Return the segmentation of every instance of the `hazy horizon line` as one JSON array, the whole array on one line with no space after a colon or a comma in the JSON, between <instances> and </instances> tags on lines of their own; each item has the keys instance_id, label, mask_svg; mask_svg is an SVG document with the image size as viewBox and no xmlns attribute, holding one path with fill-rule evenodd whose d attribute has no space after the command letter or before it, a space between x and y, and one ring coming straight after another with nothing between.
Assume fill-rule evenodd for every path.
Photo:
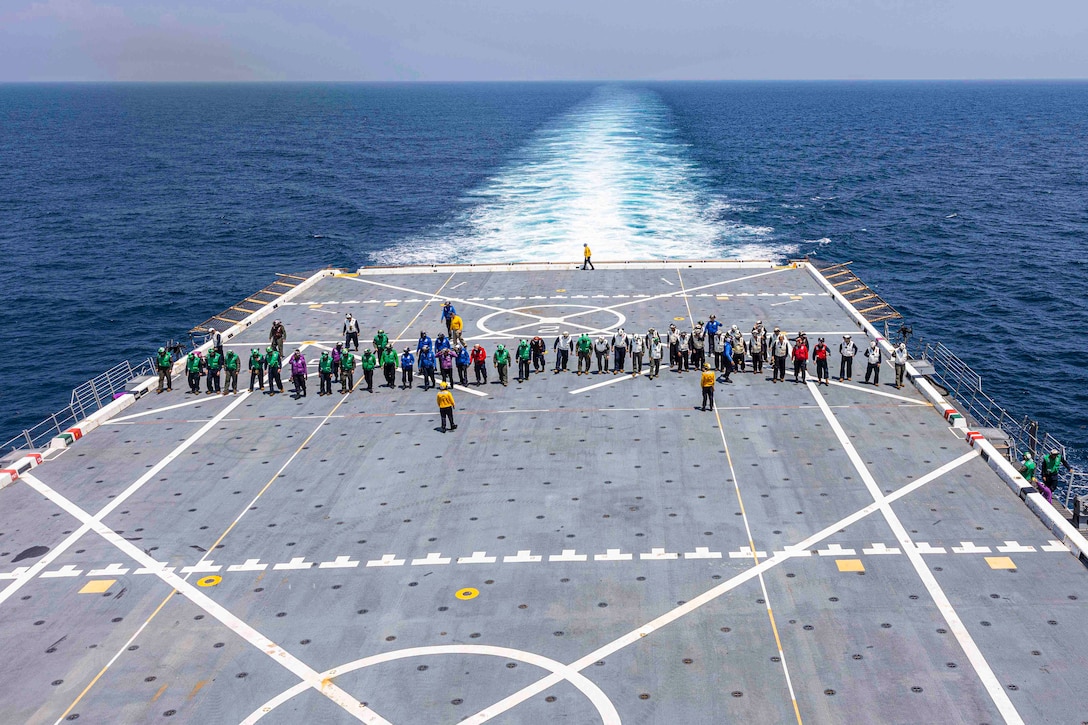
<instances>
[{"instance_id":1,"label":"hazy horizon line","mask_svg":"<svg viewBox=\"0 0 1088 725\"><path fill-rule=\"evenodd\" d=\"M198 79L178 80L91 80L69 79L35 80L0 80L0 85L108 85L177 85L196 84L221 85L356 84L388 85L525 84L548 84L552 83L575 84L666 83L1001 83L1057 82L1072 83L1088 81L1088 77L954 77L914 78L904 77L900 78L732 78L710 79L688 78L657 79L647 78L612 79L435 79L431 80L363 79L289 79L269 80L265 79L235 80Z\"/></svg>"}]
</instances>

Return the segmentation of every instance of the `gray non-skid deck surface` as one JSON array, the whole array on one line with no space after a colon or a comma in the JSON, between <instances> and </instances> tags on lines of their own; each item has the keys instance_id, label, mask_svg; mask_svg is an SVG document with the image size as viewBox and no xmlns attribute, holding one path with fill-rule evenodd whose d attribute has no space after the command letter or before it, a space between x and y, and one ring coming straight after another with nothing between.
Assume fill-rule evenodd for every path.
<instances>
[{"instance_id":1,"label":"gray non-skid deck surface","mask_svg":"<svg viewBox=\"0 0 1088 725\"><path fill-rule=\"evenodd\" d=\"M147 479L101 519L105 525L168 567L252 630L234 631L215 608L180 593L97 533L87 533L0 605L1 695L7 722L240 722L283 693L264 723L353 721L350 712L264 652L256 631L341 688L340 703L357 700L390 723L452 723L485 710L499 722L626 722L1003 722L1081 722L1087 636L1082 622L1088 575L913 388L895 391L886 365L880 387L772 385L767 375L740 374L718 387L719 413L700 412L697 374L628 377L545 373L505 388L494 383L457 394L459 430L441 435L433 391L388 389L318 398L316 376L307 398L248 396L149 395L32 475L81 510L95 515L142 477ZM359 315L367 339L379 325L406 344L441 328L432 294L455 299L470 339L482 337L490 355L505 330L553 339L557 329L661 329L710 315L748 330L755 319L837 341L856 327L804 270L663 269L633 270L378 274L326 279L281 311L292 347L305 341L310 360L337 338L345 310ZM55 547L79 526L72 515L21 482L1 492L3 574L38 561L12 559L31 546ZM934 580L924 581L880 509L858 516L875 498L832 423L836 421L880 492L892 496L918 480L928 481L890 504ZM231 343L243 354L268 333L264 322ZM524 692L551 672L560 670L550 687ZM796 557L781 553L821 531Z\"/></svg>"}]
</instances>

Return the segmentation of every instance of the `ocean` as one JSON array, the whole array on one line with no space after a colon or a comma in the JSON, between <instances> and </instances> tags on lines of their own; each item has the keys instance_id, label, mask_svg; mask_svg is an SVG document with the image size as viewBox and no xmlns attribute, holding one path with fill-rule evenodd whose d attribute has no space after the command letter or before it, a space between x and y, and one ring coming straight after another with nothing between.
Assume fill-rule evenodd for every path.
<instances>
[{"instance_id":1,"label":"ocean","mask_svg":"<svg viewBox=\"0 0 1088 725\"><path fill-rule=\"evenodd\" d=\"M590 241L596 258L799 258L846 262L904 316L918 340L945 343L983 377L986 392L1014 414L1036 419L1084 464L1088 382L1080 335L1088 326L1088 82L724 82L720 83L346 84L98 84L0 85L0 249L6 274L0 306L0 441L67 405L71 388L122 360L141 357L270 282L276 273L394 263L579 259L582 241Z\"/></svg>"}]
</instances>

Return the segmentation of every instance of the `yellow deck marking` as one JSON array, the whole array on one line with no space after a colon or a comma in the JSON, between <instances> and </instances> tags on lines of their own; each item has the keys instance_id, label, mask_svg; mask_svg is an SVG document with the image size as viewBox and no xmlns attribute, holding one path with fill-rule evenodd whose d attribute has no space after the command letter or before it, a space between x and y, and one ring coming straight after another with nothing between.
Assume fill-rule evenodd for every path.
<instances>
[{"instance_id":1,"label":"yellow deck marking","mask_svg":"<svg viewBox=\"0 0 1088 725\"><path fill-rule=\"evenodd\" d=\"M475 598L479 595L479 591L474 588L465 588L455 592L455 597L461 600L470 600Z\"/></svg>"},{"instance_id":2,"label":"yellow deck marking","mask_svg":"<svg viewBox=\"0 0 1088 725\"><path fill-rule=\"evenodd\" d=\"M991 569L1000 570L1017 568L1010 557L985 557L985 561L989 565Z\"/></svg>"},{"instance_id":3,"label":"yellow deck marking","mask_svg":"<svg viewBox=\"0 0 1088 725\"><path fill-rule=\"evenodd\" d=\"M799 300L804 299L800 296L792 295L790 297L791 300Z\"/></svg>"},{"instance_id":4,"label":"yellow deck marking","mask_svg":"<svg viewBox=\"0 0 1088 725\"><path fill-rule=\"evenodd\" d=\"M687 318L680 316L676 317L674 317L674 321L683 321L687 319Z\"/></svg>"},{"instance_id":5,"label":"yellow deck marking","mask_svg":"<svg viewBox=\"0 0 1088 725\"><path fill-rule=\"evenodd\" d=\"M835 561L840 572L864 572L865 570L863 563L860 559L840 559Z\"/></svg>"},{"instance_id":6,"label":"yellow deck marking","mask_svg":"<svg viewBox=\"0 0 1088 725\"><path fill-rule=\"evenodd\" d=\"M359 275L358 271L353 273L338 273L333 275L334 277L345 278L343 277L352 278L357 278Z\"/></svg>"},{"instance_id":7,"label":"yellow deck marking","mask_svg":"<svg viewBox=\"0 0 1088 725\"><path fill-rule=\"evenodd\" d=\"M192 689L187 696L186 700L192 700L201 689L207 684L208 684L209 680L199 680Z\"/></svg>"},{"instance_id":8,"label":"yellow deck marking","mask_svg":"<svg viewBox=\"0 0 1088 725\"><path fill-rule=\"evenodd\" d=\"M80 594L98 594L107 592L112 585L116 583L116 579L110 579L108 580L97 580L91 581L84 585L79 591Z\"/></svg>"},{"instance_id":9,"label":"yellow deck marking","mask_svg":"<svg viewBox=\"0 0 1088 725\"><path fill-rule=\"evenodd\" d=\"M399 304L396 302L387 302L383 305L386 307L395 307Z\"/></svg>"},{"instance_id":10,"label":"yellow deck marking","mask_svg":"<svg viewBox=\"0 0 1088 725\"><path fill-rule=\"evenodd\" d=\"M314 304L309 306L310 309L319 309L323 307L323 304Z\"/></svg>"},{"instance_id":11,"label":"yellow deck marking","mask_svg":"<svg viewBox=\"0 0 1088 725\"><path fill-rule=\"evenodd\" d=\"M719 301L727 301L731 298L730 297L729 295L717 295L716 298Z\"/></svg>"},{"instance_id":12,"label":"yellow deck marking","mask_svg":"<svg viewBox=\"0 0 1088 725\"><path fill-rule=\"evenodd\" d=\"M151 702L156 702L167 689L169 685L163 684L158 690L154 696L152 697Z\"/></svg>"},{"instance_id":13,"label":"yellow deck marking","mask_svg":"<svg viewBox=\"0 0 1088 725\"><path fill-rule=\"evenodd\" d=\"M222 577L218 575L211 575L197 580L197 585L203 587L212 587L218 585L222 581Z\"/></svg>"},{"instance_id":14,"label":"yellow deck marking","mask_svg":"<svg viewBox=\"0 0 1088 725\"><path fill-rule=\"evenodd\" d=\"M556 292L561 293L563 293L567 291L565 288L559 288L561 289L556 289Z\"/></svg>"}]
</instances>

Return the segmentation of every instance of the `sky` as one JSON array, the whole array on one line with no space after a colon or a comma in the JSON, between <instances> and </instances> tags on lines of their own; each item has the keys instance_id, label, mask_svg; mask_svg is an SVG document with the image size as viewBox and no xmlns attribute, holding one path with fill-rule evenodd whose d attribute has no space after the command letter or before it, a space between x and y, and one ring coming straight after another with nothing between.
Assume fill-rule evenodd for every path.
<instances>
[{"instance_id":1,"label":"sky","mask_svg":"<svg viewBox=\"0 0 1088 725\"><path fill-rule=\"evenodd\" d=\"M190 0L183 7L161 0L4 0L0 5L0 82L53 81L390 81L840 79L979 79L1088 78L1088 2L1080 0L544 0Z\"/></svg>"}]
</instances>

